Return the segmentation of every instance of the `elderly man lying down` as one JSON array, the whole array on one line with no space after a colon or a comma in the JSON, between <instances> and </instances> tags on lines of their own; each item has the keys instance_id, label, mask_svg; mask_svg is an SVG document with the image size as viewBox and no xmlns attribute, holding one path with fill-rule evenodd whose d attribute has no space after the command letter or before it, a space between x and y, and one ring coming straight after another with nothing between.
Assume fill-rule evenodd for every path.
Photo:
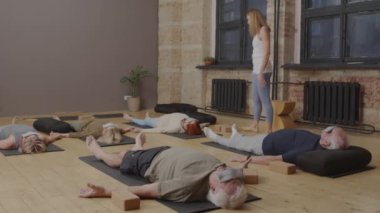
<instances>
[{"instance_id":1,"label":"elderly man lying down","mask_svg":"<svg viewBox=\"0 0 380 213\"><path fill-rule=\"evenodd\" d=\"M117 154L105 153L99 146L93 137L87 137L87 143L90 150L96 158L103 161L109 166L119 168L123 174L131 174L141 176L148 180L151 184L127 187L131 192L142 198L156 198L178 202L188 202L193 201L208 200L219 207L233 209L240 207L245 202L247 195L247 191L242 180L243 174L242 168L236 169L228 167L213 156L192 149L184 148L173 148L166 146L148 149L144 149L145 137L143 133L136 135L136 142L133 148L129 151L124 151ZM88 183L88 187L80 190L80 197L86 198L99 197L111 197L112 191L103 187ZM243 166L247 165L248 161L243 163Z\"/></svg>"},{"instance_id":2,"label":"elderly man lying down","mask_svg":"<svg viewBox=\"0 0 380 213\"><path fill-rule=\"evenodd\" d=\"M324 149L345 149L349 146L346 134L342 128L334 126L330 126L323 130L321 134L317 135L308 131L299 129L284 129L273 132L269 134L257 134L253 136L246 136L239 133L236 128L235 123L232 127L232 133L230 138L225 138L218 135L209 128L205 127L203 130L206 136L210 139L222 145L244 151L250 152L257 156L250 157L250 162L258 164L267 164L271 161L284 161L290 163L296 163L296 160L299 155L310 151ZM238 156L232 160L242 162L247 160L246 157Z\"/></svg>"}]
</instances>

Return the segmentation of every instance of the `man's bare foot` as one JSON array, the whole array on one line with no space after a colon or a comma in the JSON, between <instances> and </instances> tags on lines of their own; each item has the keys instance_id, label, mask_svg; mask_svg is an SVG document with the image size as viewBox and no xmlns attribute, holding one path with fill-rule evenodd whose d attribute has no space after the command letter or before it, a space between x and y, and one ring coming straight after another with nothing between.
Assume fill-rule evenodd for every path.
<instances>
[{"instance_id":1,"label":"man's bare foot","mask_svg":"<svg viewBox=\"0 0 380 213\"><path fill-rule=\"evenodd\" d=\"M56 120L60 120L60 118L56 115L52 115L52 118Z\"/></svg>"},{"instance_id":2,"label":"man's bare foot","mask_svg":"<svg viewBox=\"0 0 380 213\"><path fill-rule=\"evenodd\" d=\"M101 148L98 144L96 140L93 136L87 136L86 139L86 143L91 153L94 154L95 157L100 160L102 159L102 154L104 154L103 150Z\"/></svg>"},{"instance_id":3,"label":"man's bare foot","mask_svg":"<svg viewBox=\"0 0 380 213\"><path fill-rule=\"evenodd\" d=\"M258 125L256 124L252 124L252 125L240 128L243 130L246 131L258 132Z\"/></svg>"},{"instance_id":4,"label":"man's bare foot","mask_svg":"<svg viewBox=\"0 0 380 213\"><path fill-rule=\"evenodd\" d=\"M149 111L145 113L145 117L147 118L151 118L150 117Z\"/></svg>"},{"instance_id":5,"label":"man's bare foot","mask_svg":"<svg viewBox=\"0 0 380 213\"><path fill-rule=\"evenodd\" d=\"M133 148L131 149L134 151L138 150L142 150L144 145L146 141L145 134L143 133L139 133L135 138L135 144Z\"/></svg>"}]
</instances>

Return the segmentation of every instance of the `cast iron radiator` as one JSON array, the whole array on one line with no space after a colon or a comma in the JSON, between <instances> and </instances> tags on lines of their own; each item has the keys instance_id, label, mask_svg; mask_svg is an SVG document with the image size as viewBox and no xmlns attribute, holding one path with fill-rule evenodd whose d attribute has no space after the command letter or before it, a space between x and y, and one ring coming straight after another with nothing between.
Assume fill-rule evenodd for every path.
<instances>
[{"instance_id":1,"label":"cast iron radiator","mask_svg":"<svg viewBox=\"0 0 380 213\"><path fill-rule=\"evenodd\" d=\"M245 112L246 102L246 81L239 79L212 79L212 93L211 108L218 111L238 113Z\"/></svg>"},{"instance_id":2,"label":"cast iron radiator","mask_svg":"<svg viewBox=\"0 0 380 213\"><path fill-rule=\"evenodd\" d=\"M303 119L308 121L325 123L349 125L355 125L359 123L359 108L360 100L359 96L360 92L360 84L356 83L334 82L307 81L304 85L304 96Z\"/></svg>"}]
</instances>

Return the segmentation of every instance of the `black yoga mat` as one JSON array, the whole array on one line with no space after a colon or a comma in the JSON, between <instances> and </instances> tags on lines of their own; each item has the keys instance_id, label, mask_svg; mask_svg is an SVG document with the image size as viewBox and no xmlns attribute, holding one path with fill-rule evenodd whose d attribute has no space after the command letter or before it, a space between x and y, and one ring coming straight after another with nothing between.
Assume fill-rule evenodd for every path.
<instances>
[{"instance_id":1,"label":"black yoga mat","mask_svg":"<svg viewBox=\"0 0 380 213\"><path fill-rule=\"evenodd\" d=\"M93 116L96 118L114 118L123 117L123 113L113 113L111 114L94 114Z\"/></svg>"},{"instance_id":2,"label":"black yoga mat","mask_svg":"<svg viewBox=\"0 0 380 213\"><path fill-rule=\"evenodd\" d=\"M337 178L349 175L358 173L374 169L376 167L372 166L367 166L359 169L346 172L339 174L331 175L327 177L333 178Z\"/></svg>"},{"instance_id":3,"label":"black yoga mat","mask_svg":"<svg viewBox=\"0 0 380 213\"><path fill-rule=\"evenodd\" d=\"M123 136L122 141L121 139L120 143L116 143L110 144L98 142L99 146L104 147L113 146L124 145L131 144L135 144L135 139L127 136ZM81 140L86 141L86 138L84 137L85 138L81 138Z\"/></svg>"},{"instance_id":4,"label":"black yoga mat","mask_svg":"<svg viewBox=\"0 0 380 213\"><path fill-rule=\"evenodd\" d=\"M7 156L22 155L26 153L21 153L16 149L12 149L14 150L0 150L0 152L5 156ZM47 152L54 152L59 151L63 151L65 150L53 144L49 144L47 148Z\"/></svg>"},{"instance_id":5,"label":"black yoga mat","mask_svg":"<svg viewBox=\"0 0 380 213\"><path fill-rule=\"evenodd\" d=\"M224 146L215 142L210 141L208 142L203 142L202 144L216 148L232 152L239 154L248 156L249 155L253 155L253 153L239 150L232 148Z\"/></svg>"},{"instance_id":6,"label":"black yoga mat","mask_svg":"<svg viewBox=\"0 0 380 213\"><path fill-rule=\"evenodd\" d=\"M94 156L82 156L84 157L79 157L79 159L102 172L127 185L132 186L136 186L145 184L149 183L141 177L136 176L132 175L122 175L118 169L110 167L101 161L97 160ZM188 213L193 212L202 212L214 210L220 208L207 201L199 202L180 203L169 201L165 201L157 199L157 201L174 210L178 212ZM262 199L260 198L249 194L246 202L256 201Z\"/></svg>"},{"instance_id":7,"label":"black yoga mat","mask_svg":"<svg viewBox=\"0 0 380 213\"><path fill-rule=\"evenodd\" d=\"M183 133L162 133L164 134L175 137L182 139L196 139L205 137L205 135L203 133L199 135L191 135ZM126 122L128 123L124 123L131 126L133 126L143 129L153 128L149 126L143 126L130 122L131 123Z\"/></svg>"},{"instance_id":8,"label":"black yoga mat","mask_svg":"<svg viewBox=\"0 0 380 213\"><path fill-rule=\"evenodd\" d=\"M59 119L63 121L72 120L78 120L79 118L79 116L59 116Z\"/></svg>"}]
</instances>

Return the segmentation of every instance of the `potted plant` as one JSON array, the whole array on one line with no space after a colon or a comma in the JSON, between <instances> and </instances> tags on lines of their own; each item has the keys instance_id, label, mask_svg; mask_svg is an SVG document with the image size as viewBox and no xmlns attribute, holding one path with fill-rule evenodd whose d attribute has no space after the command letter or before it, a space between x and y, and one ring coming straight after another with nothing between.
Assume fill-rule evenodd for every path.
<instances>
[{"instance_id":1,"label":"potted plant","mask_svg":"<svg viewBox=\"0 0 380 213\"><path fill-rule=\"evenodd\" d=\"M204 60L204 64L207 65L211 65L215 64L215 58L210 56L205 56L203 60Z\"/></svg>"},{"instance_id":2,"label":"potted plant","mask_svg":"<svg viewBox=\"0 0 380 213\"><path fill-rule=\"evenodd\" d=\"M146 77L149 76L149 71L144 68L143 66L139 65L137 65L132 69L128 75L124 76L120 79L120 82L125 84L129 84L131 88L131 97L128 97L127 102L129 111L130 111L134 112L139 110L140 106L139 87L140 89L141 80Z\"/></svg>"}]
</instances>

